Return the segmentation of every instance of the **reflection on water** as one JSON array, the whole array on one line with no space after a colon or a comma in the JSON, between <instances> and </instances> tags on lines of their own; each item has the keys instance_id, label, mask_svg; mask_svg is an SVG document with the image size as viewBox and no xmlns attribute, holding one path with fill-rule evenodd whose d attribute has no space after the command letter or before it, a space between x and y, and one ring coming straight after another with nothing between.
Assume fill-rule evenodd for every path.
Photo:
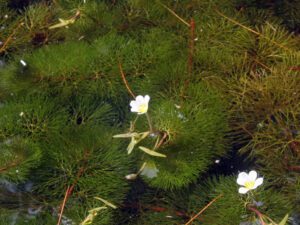
<instances>
[{"instance_id":1,"label":"reflection on water","mask_svg":"<svg viewBox=\"0 0 300 225\"><path fill-rule=\"evenodd\" d=\"M0 200L1 212L5 214L10 213L10 225L17 224L17 222L20 217L25 218L24 222L28 221L29 223L31 219L36 217L41 211L43 207L31 196L31 192L33 187L33 183L29 181L21 185L17 185L13 183L3 179L0 182Z\"/></svg>"},{"instance_id":2,"label":"reflection on water","mask_svg":"<svg viewBox=\"0 0 300 225\"><path fill-rule=\"evenodd\" d=\"M4 179L0 179L0 218L0 224L2 225L33 224L41 224L41 222L37 222L43 220L43 214L47 214L47 216L53 217L53 221L56 221L58 217L58 211L55 207L50 207L41 201L37 200L35 196L34 197L32 192L33 188L33 184L31 181L18 185L15 184ZM70 219L63 215L61 224L66 225L74 225L75 223Z\"/></svg>"}]
</instances>

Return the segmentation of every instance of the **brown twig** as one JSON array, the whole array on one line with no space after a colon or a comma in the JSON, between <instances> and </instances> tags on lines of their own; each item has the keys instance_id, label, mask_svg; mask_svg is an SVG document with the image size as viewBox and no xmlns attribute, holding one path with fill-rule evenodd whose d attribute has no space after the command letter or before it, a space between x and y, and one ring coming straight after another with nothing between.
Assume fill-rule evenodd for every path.
<instances>
[{"instance_id":1,"label":"brown twig","mask_svg":"<svg viewBox=\"0 0 300 225\"><path fill-rule=\"evenodd\" d=\"M195 22L193 18L192 17L190 24L190 36L189 47L188 64L188 77L185 81L184 88L185 91L188 87L189 83L192 76L193 68L193 58L194 54L195 36Z\"/></svg>"},{"instance_id":2,"label":"brown twig","mask_svg":"<svg viewBox=\"0 0 300 225\"><path fill-rule=\"evenodd\" d=\"M165 212L169 209L167 208L156 205L152 206L153 205L142 205L138 203L134 203L132 204L128 204L121 206L124 208L129 208L143 210L150 210L154 212ZM185 218L189 218L189 217L185 212L181 211L175 211L176 216Z\"/></svg>"},{"instance_id":3,"label":"brown twig","mask_svg":"<svg viewBox=\"0 0 300 225\"><path fill-rule=\"evenodd\" d=\"M122 79L126 87L126 88L132 97L135 98L135 95L134 94L130 88L125 76L121 63L119 61L119 68Z\"/></svg>"},{"instance_id":4,"label":"brown twig","mask_svg":"<svg viewBox=\"0 0 300 225\"><path fill-rule=\"evenodd\" d=\"M212 204L218 199L223 196L221 195L223 194L220 194L211 201L203 208L194 216L184 225L188 225L190 224L200 215Z\"/></svg>"},{"instance_id":5,"label":"brown twig","mask_svg":"<svg viewBox=\"0 0 300 225\"><path fill-rule=\"evenodd\" d=\"M70 194L70 186L68 186L66 191L65 194L64 201L63 199L62 206L60 208L59 218L57 224L58 225L62 224L61 223L61 221L63 213L65 206L65 205Z\"/></svg>"},{"instance_id":6,"label":"brown twig","mask_svg":"<svg viewBox=\"0 0 300 225\"><path fill-rule=\"evenodd\" d=\"M222 13L216 8L215 9L215 10L217 13L218 14L231 22L251 32L269 41L279 47L286 50L290 51L290 49L269 38L265 36L259 32L252 29L244 25L233 19L228 17Z\"/></svg>"},{"instance_id":7,"label":"brown twig","mask_svg":"<svg viewBox=\"0 0 300 225\"><path fill-rule=\"evenodd\" d=\"M60 210L59 218L57 224L58 225L60 225L63 213L66 203L68 199L72 193L74 188L78 182L80 177L81 177L86 169L86 165L88 156L89 156L89 152L86 150L84 153L83 160L82 158L83 164L79 169L77 173L76 178L72 185L67 187L67 188L64 199L61 205Z\"/></svg>"},{"instance_id":8,"label":"brown twig","mask_svg":"<svg viewBox=\"0 0 300 225\"><path fill-rule=\"evenodd\" d=\"M4 167L0 168L0 173L8 170L20 164L22 162L19 160L17 160L11 163L12 164L7 165Z\"/></svg>"},{"instance_id":9,"label":"brown twig","mask_svg":"<svg viewBox=\"0 0 300 225\"><path fill-rule=\"evenodd\" d=\"M0 172L6 171L6 170L10 169L10 168L15 166L16 164L15 165L14 163L10 165L5 167L0 168Z\"/></svg>"},{"instance_id":10,"label":"brown twig","mask_svg":"<svg viewBox=\"0 0 300 225\"><path fill-rule=\"evenodd\" d=\"M155 149L159 148L164 142L165 140L168 136L167 132L163 132L163 136L162 137L156 146Z\"/></svg>"},{"instance_id":11,"label":"brown twig","mask_svg":"<svg viewBox=\"0 0 300 225\"><path fill-rule=\"evenodd\" d=\"M254 212L255 214L256 212L256 214L259 218L262 225L266 225L264 221L263 220L263 214L256 209L252 207L248 207L248 209Z\"/></svg>"},{"instance_id":12,"label":"brown twig","mask_svg":"<svg viewBox=\"0 0 300 225\"><path fill-rule=\"evenodd\" d=\"M193 18L192 17L190 24L190 47L189 51L188 66L188 70L190 76L192 74L193 66L194 47L195 43L195 22Z\"/></svg>"},{"instance_id":13,"label":"brown twig","mask_svg":"<svg viewBox=\"0 0 300 225\"><path fill-rule=\"evenodd\" d=\"M300 66L292 66L294 67L290 67L289 70L296 71L300 71Z\"/></svg>"},{"instance_id":14,"label":"brown twig","mask_svg":"<svg viewBox=\"0 0 300 225\"><path fill-rule=\"evenodd\" d=\"M190 24L187 22L182 18L178 15L172 10L162 3L158 1L158 3L164 7L166 9L173 15L183 23L187 26L190 27Z\"/></svg>"},{"instance_id":15,"label":"brown twig","mask_svg":"<svg viewBox=\"0 0 300 225\"><path fill-rule=\"evenodd\" d=\"M21 22L17 25L17 26L8 37L5 41L1 48L0 49L0 53L1 53L6 50L6 47L13 37L18 29L25 23Z\"/></svg>"},{"instance_id":16,"label":"brown twig","mask_svg":"<svg viewBox=\"0 0 300 225\"><path fill-rule=\"evenodd\" d=\"M272 72L271 68L270 68L266 65L258 60L254 58L253 59L253 60L264 68L268 70L270 72Z\"/></svg>"},{"instance_id":17,"label":"brown twig","mask_svg":"<svg viewBox=\"0 0 300 225\"><path fill-rule=\"evenodd\" d=\"M289 169L287 170L298 172L300 172L300 165L294 165L286 167Z\"/></svg>"}]
</instances>

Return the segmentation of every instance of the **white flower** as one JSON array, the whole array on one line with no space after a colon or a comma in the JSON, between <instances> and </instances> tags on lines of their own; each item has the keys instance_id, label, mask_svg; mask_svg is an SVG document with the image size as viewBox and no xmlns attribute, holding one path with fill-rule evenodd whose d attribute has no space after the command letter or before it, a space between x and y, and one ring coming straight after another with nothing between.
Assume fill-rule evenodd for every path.
<instances>
[{"instance_id":1,"label":"white flower","mask_svg":"<svg viewBox=\"0 0 300 225\"><path fill-rule=\"evenodd\" d=\"M249 174L242 172L238 174L237 183L238 184L245 187L239 187L239 192L240 194L244 194L248 192L250 190L256 189L257 187L263 183L263 178L257 178L257 172L253 170L254 171L250 171Z\"/></svg>"},{"instance_id":2,"label":"white flower","mask_svg":"<svg viewBox=\"0 0 300 225\"><path fill-rule=\"evenodd\" d=\"M24 112L20 112L19 116L22 117L24 116Z\"/></svg>"},{"instance_id":3,"label":"white flower","mask_svg":"<svg viewBox=\"0 0 300 225\"><path fill-rule=\"evenodd\" d=\"M130 102L131 110L131 112L137 112L137 114L143 114L147 113L148 109L148 104L150 99L149 95L145 95L144 97L140 95L138 95L135 100Z\"/></svg>"}]
</instances>

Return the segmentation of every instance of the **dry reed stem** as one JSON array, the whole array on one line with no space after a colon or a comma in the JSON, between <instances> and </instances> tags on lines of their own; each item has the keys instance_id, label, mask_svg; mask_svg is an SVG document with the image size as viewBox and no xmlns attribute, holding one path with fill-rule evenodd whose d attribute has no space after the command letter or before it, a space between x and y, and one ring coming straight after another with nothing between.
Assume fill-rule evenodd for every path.
<instances>
[{"instance_id":1,"label":"dry reed stem","mask_svg":"<svg viewBox=\"0 0 300 225\"><path fill-rule=\"evenodd\" d=\"M162 3L158 1L158 3L164 7L166 9L173 15L183 23L187 26L190 27L191 25L177 14L172 10Z\"/></svg>"},{"instance_id":2,"label":"dry reed stem","mask_svg":"<svg viewBox=\"0 0 300 225\"><path fill-rule=\"evenodd\" d=\"M18 29L23 25L25 24L22 22L20 22L17 26L8 37L5 41L1 48L0 49L0 53L4 52L6 49L6 47L13 37Z\"/></svg>"},{"instance_id":3,"label":"dry reed stem","mask_svg":"<svg viewBox=\"0 0 300 225\"><path fill-rule=\"evenodd\" d=\"M119 68L122 79L126 87L126 88L132 97L135 99L135 95L134 94L130 88L125 76L121 63L119 61Z\"/></svg>"},{"instance_id":4,"label":"dry reed stem","mask_svg":"<svg viewBox=\"0 0 300 225\"><path fill-rule=\"evenodd\" d=\"M70 194L70 187L69 185L66 191L64 199L61 207L60 208L59 218L57 224L58 225L62 224L61 223L62 217L66 202L67 202L68 197Z\"/></svg>"},{"instance_id":5,"label":"dry reed stem","mask_svg":"<svg viewBox=\"0 0 300 225\"><path fill-rule=\"evenodd\" d=\"M211 201L203 208L194 216L184 225L188 225L190 224L200 215L212 204L218 199L223 196L221 195L223 194L220 194Z\"/></svg>"},{"instance_id":6,"label":"dry reed stem","mask_svg":"<svg viewBox=\"0 0 300 225\"><path fill-rule=\"evenodd\" d=\"M77 173L76 178L72 185L67 188L64 199L61 205L60 210L59 218L57 224L58 225L60 225L64 209L67 201L77 183L79 179L84 173L86 169L86 166L89 155L89 151L87 149L84 153L83 158L83 164L79 169Z\"/></svg>"},{"instance_id":7,"label":"dry reed stem","mask_svg":"<svg viewBox=\"0 0 300 225\"><path fill-rule=\"evenodd\" d=\"M280 44L275 41L274 41L260 33L260 32L254 30L244 25L233 19L228 17L222 13L216 8L215 9L215 10L217 13L218 14L231 22L251 32L269 41L279 47L285 50L290 51L290 49Z\"/></svg>"},{"instance_id":8,"label":"dry reed stem","mask_svg":"<svg viewBox=\"0 0 300 225\"><path fill-rule=\"evenodd\" d=\"M188 88L190 80L192 76L193 70L193 60L195 44L195 22L193 18L192 18L190 22L190 34L189 47L188 64L188 77L185 81L183 91L182 96L184 96L184 93L187 88Z\"/></svg>"}]
</instances>

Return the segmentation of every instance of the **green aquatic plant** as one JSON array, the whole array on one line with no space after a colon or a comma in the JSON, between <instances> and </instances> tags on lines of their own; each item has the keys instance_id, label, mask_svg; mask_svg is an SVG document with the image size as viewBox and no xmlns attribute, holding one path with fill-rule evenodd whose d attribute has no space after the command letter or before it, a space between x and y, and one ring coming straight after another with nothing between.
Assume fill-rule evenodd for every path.
<instances>
[{"instance_id":1,"label":"green aquatic plant","mask_svg":"<svg viewBox=\"0 0 300 225\"><path fill-rule=\"evenodd\" d=\"M201 222L196 220L193 222L196 224L229 224L250 221L254 222L260 220L259 215L257 211L271 218L276 221L281 221L285 216L288 213L292 210L292 205L288 198L275 188L268 187L268 188L263 185L245 196L238 195L238 187L235 183L235 177L231 176L229 177L222 177L209 179L204 184L197 187L191 196L191 200L189 206L191 211L196 211L202 208L213 198L223 195L208 208L207 208L201 216ZM210 199L203 198L203 196L209 196Z\"/></svg>"},{"instance_id":2,"label":"green aquatic plant","mask_svg":"<svg viewBox=\"0 0 300 225\"><path fill-rule=\"evenodd\" d=\"M263 215L265 223L285 222L287 213L293 216L299 208L299 64L299 39L296 34L298 21L296 13L298 5L282 2L267 5L258 1L247 2L234 0L152 1L140 0L110 1L78 0L28 1L25 7L15 4L14 0L6 1L0 0L0 150L3 156L0 160L0 177L3 182L15 182L17 188L14 193L5 194L7 189L2 190L0 224L10 224L10 215L14 215L16 224L37 224L74 223L115 224L182 224L186 223L219 225L256 221ZM247 163L264 175L264 184L256 188L254 179L247 183L241 183L248 192L244 195L238 193L238 187L232 174L243 168ZM239 151L247 162L230 169L232 159ZM151 100L141 105L131 101L138 100L133 93L151 96ZM23 192L22 184L32 183L32 189ZM27 212L32 207L39 210L33 216ZM115 205L117 209L108 208L106 202ZM7 202L20 207L11 209ZM130 113L130 105L135 113Z\"/></svg>"}]
</instances>

